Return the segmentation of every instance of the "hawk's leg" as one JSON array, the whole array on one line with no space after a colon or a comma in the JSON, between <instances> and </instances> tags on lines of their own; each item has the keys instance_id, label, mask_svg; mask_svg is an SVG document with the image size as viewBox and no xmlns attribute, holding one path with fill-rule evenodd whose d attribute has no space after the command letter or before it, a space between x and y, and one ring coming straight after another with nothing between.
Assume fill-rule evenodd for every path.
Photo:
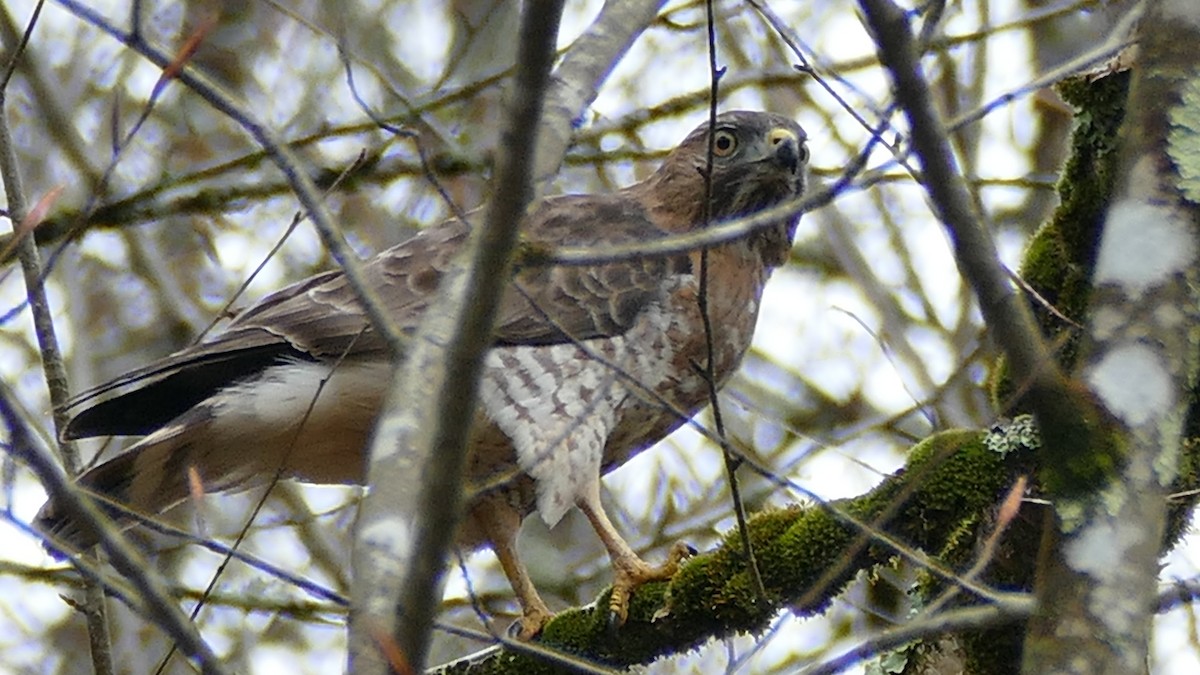
<instances>
[{"instance_id":1,"label":"hawk's leg","mask_svg":"<svg viewBox=\"0 0 1200 675\"><path fill-rule=\"evenodd\" d=\"M488 538L506 576L515 593L522 612L517 637L522 640L530 640L538 634L553 615L541 598L531 580L527 569L518 556L516 544L522 518L517 512L494 502L485 502L473 510L471 516Z\"/></svg>"},{"instance_id":2,"label":"hawk's leg","mask_svg":"<svg viewBox=\"0 0 1200 675\"><path fill-rule=\"evenodd\" d=\"M614 571L614 579L609 605L609 621L616 626L623 625L627 618L629 601L633 591L647 582L671 579L679 569L681 561L692 553L691 548L682 542L676 543L672 548L665 563L660 566L653 566L641 559L620 535L603 510L599 495L599 480L585 490L585 495L576 503L588 519L608 552Z\"/></svg>"}]
</instances>

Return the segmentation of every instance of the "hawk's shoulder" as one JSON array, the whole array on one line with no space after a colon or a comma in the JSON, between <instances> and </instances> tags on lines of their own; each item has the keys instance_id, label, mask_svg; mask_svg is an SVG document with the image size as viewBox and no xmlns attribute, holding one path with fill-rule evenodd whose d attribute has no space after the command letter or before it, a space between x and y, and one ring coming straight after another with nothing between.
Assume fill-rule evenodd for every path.
<instances>
[{"instance_id":1,"label":"hawk's shoulder","mask_svg":"<svg viewBox=\"0 0 1200 675\"><path fill-rule=\"evenodd\" d=\"M691 272L687 255L668 257L637 257L587 266L533 266L517 270L512 285L503 297L496 333L498 344L547 344L616 336L628 330L646 308L661 300L673 277ZM545 246L585 247L595 249L650 242L668 235L652 221L642 204L624 191L610 194L573 194L546 199L530 214L522 229L522 241Z\"/></svg>"}]
</instances>

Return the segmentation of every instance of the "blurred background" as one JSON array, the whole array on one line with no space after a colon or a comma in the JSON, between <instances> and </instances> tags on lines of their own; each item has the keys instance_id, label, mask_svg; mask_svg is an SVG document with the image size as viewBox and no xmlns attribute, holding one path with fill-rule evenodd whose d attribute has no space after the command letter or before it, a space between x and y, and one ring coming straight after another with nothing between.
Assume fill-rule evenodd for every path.
<instances>
[{"instance_id":1,"label":"blurred background","mask_svg":"<svg viewBox=\"0 0 1200 675\"><path fill-rule=\"evenodd\" d=\"M47 287L75 392L196 341L231 306L243 308L265 292L333 265L308 223L291 228L299 205L278 170L239 126L176 81L160 86L161 70L63 5L47 3L6 97L29 203L61 188L38 235L48 270ZM519 3L504 0L408 1L149 1L88 3L101 19L127 32L135 15L147 43L174 55L197 33L204 37L188 63L222 84L254 118L294 144L352 246L364 257L450 215L421 167L421 152L455 203L469 209L485 202L506 76L513 64ZM825 499L859 495L902 464L907 447L936 429L988 427L1004 414L991 408L982 385L990 349L979 316L923 192L886 147L875 147L862 182L802 219L790 263L768 285L752 353L721 398L728 433L780 476ZM1016 268L1023 244L1050 212L1072 114L1052 90L1029 84L1105 43L1128 3L960 0L947 3L923 59L946 120L969 119L951 135L965 175L1010 267ZM905 133L904 120L888 111L889 87L854 2L715 2L721 109L766 109L796 118L808 131L814 186L832 182L867 144L869 129L888 113L885 140ZM709 76L704 2L670 1L628 50L576 126L575 143L547 193L608 191L639 179L708 112ZM46 497L32 473L4 453L0 535L0 673L90 673L83 619L61 596L78 597L78 579L24 529ZM197 619L204 636L237 673L341 672L345 661L345 612L263 571L232 563ZM606 479L609 512L632 543L652 561L680 539L704 550L735 524L721 450L684 428ZM350 539L359 489L287 484L277 488L241 548L340 593L348 593ZM722 641L647 668L652 673L781 673L846 650L876 622L854 588L819 618L800 619L783 612L765 634ZM551 532L531 518L520 544L544 596L557 609L589 603L611 580L606 557L586 522L574 513ZM10 260L0 270L0 372L50 436L49 400L20 277ZM448 575L444 621L479 628L472 600L504 626L515 610L510 590L490 552L469 557ZM113 640L123 673L152 673L168 648L161 634L112 601ZM259 494L212 495L171 515L181 525L225 542L235 537ZM1185 609L1159 618L1152 671L1179 674L1200 667L1200 641ZM220 557L163 539L153 563L186 595L196 596L211 580ZM807 498L745 473L741 486L750 511ZM558 46L569 51L605 3L590 0L568 3ZM0 32L8 55L30 19L33 1L0 2ZM1197 551L1192 538L1168 557L1163 579L1196 576ZM438 633L432 664L470 653L482 645ZM85 459L118 452L121 440L84 445ZM372 122L372 114L417 134L398 137ZM191 672L178 657L165 672Z\"/></svg>"}]
</instances>

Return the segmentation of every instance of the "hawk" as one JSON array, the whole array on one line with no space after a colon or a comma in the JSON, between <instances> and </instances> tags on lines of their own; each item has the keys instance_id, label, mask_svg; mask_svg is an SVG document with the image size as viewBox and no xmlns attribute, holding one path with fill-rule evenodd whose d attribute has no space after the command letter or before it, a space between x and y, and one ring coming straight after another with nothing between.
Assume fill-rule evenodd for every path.
<instances>
[{"instance_id":1,"label":"hawk","mask_svg":"<svg viewBox=\"0 0 1200 675\"><path fill-rule=\"evenodd\" d=\"M534 587L514 547L520 524L534 510L551 526L575 506L587 517L609 554L615 575L611 607L615 620L624 621L630 594L641 583L674 575L681 552L657 568L642 560L616 530L600 505L600 477L677 428L709 401L708 359L718 387L729 379L750 344L764 286L772 269L786 262L799 216L794 214L740 239L709 248L705 265L710 342L699 303L701 252L583 266L532 266L516 270L502 296L492 347L486 357L465 479L473 487L456 542L466 550L488 545L494 550L521 606L520 636L533 637L552 615ZM389 379L391 357L340 270L311 276L267 296L235 317L222 333L80 395L69 406L77 411L64 432L66 438L144 434L128 451L80 475L79 486L140 512L157 513L187 499L196 475L208 492L244 488L282 476L317 483L362 483L366 446ZM799 196L805 187L806 134L793 120L771 113L735 111L717 117L692 131L648 179L610 194L577 194L547 198L531 208L521 225L521 241L541 247L599 247L647 242L753 213ZM401 330L413 332L435 299L440 277L466 243L470 227L456 219L431 227L368 261L365 276ZM38 516L37 526L82 549L97 538L71 520L51 499Z\"/></svg>"}]
</instances>

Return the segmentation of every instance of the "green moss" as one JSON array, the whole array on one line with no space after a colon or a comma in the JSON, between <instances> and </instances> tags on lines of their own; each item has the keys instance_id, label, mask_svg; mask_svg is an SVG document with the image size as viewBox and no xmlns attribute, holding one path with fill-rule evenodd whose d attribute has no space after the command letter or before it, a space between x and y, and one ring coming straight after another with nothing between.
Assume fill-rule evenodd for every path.
<instances>
[{"instance_id":1,"label":"green moss","mask_svg":"<svg viewBox=\"0 0 1200 675\"><path fill-rule=\"evenodd\" d=\"M596 612L590 608L585 610L572 610L558 614L553 622L545 628L542 638L547 642L551 642L565 651L579 651L591 644L596 633Z\"/></svg>"},{"instance_id":2,"label":"green moss","mask_svg":"<svg viewBox=\"0 0 1200 675\"><path fill-rule=\"evenodd\" d=\"M1128 73L1117 73L1095 81L1082 76L1061 82L1058 88L1063 98L1077 109L1069 159L1065 164L1058 187L1060 203L1051 220L1035 233L1028 245L1018 273L1058 313L1078 324L1085 323L1093 271L1101 230L1115 180L1120 139L1119 131L1124 115L1130 77ZM1035 317L1045 336L1055 347L1060 365L1066 370L1072 370L1078 355L1079 332L1073 325L1036 300L1033 304ZM998 410L1011 414L1031 411L1020 399L1020 392L1009 379L1002 359L998 359L989 377L992 396Z\"/></svg>"},{"instance_id":3,"label":"green moss","mask_svg":"<svg viewBox=\"0 0 1200 675\"><path fill-rule=\"evenodd\" d=\"M764 583L780 588L791 589L796 601L810 594L803 605L793 606L799 613L815 613L826 607L833 597L825 592L809 593L813 586L832 566L838 564L856 535L850 526L834 518L826 511L811 509L804 513L790 529L768 547L764 547L764 557L773 562L764 573ZM844 565L845 571L831 580L831 587L840 588L863 563L860 558Z\"/></svg>"},{"instance_id":4,"label":"green moss","mask_svg":"<svg viewBox=\"0 0 1200 675\"><path fill-rule=\"evenodd\" d=\"M932 527L921 525L915 535L928 535L927 548L953 569L962 570L977 562L980 540L990 535L996 528L995 506L1011 487L1017 475L1029 475L1034 466L1040 440L1031 430L1028 418L1019 418L1006 425L999 425L987 434L963 435L952 446L953 437L924 445L909 463L909 472L920 466L934 466L922 488L936 494L918 494L912 499L916 503L928 503L943 509L959 509L959 518L953 522L942 521L947 528L936 533ZM1026 505L1017 519L1010 523L982 581L995 588L1018 590L1026 587L1040 539L1041 516L1026 516L1039 507ZM954 641L968 665L967 672L977 675L996 675L1019 671L1022 630L1008 627L993 631L956 635ZM947 588L944 578L927 572L918 573L918 582L913 594L915 604L919 607L944 593ZM908 672L924 672L924 666L941 658L937 642L925 641L917 648L907 650L910 657ZM959 602L972 602L970 596L958 595Z\"/></svg>"},{"instance_id":5,"label":"green moss","mask_svg":"<svg viewBox=\"0 0 1200 675\"><path fill-rule=\"evenodd\" d=\"M953 430L934 435L911 449L903 481L874 493L876 503L871 509L879 514L901 498L902 504L893 518L894 526L904 540L927 551L941 551L948 542L962 540L964 523L993 504L1009 483L1011 476L1004 464L1018 465L1016 457L1006 458L988 447L986 434L977 431Z\"/></svg>"},{"instance_id":6,"label":"green moss","mask_svg":"<svg viewBox=\"0 0 1200 675\"><path fill-rule=\"evenodd\" d=\"M1179 474L1172 486L1173 496L1169 502L1168 519L1164 540L1164 549L1169 550L1175 546L1187 531L1196 505L1200 498L1200 437L1191 437L1183 442L1180 454ZM1191 411L1197 410L1194 403Z\"/></svg>"},{"instance_id":7,"label":"green moss","mask_svg":"<svg viewBox=\"0 0 1200 675\"><path fill-rule=\"evenodd\" d=\"M1023 627L1015 627L1010 625L962 635L960 639L966 659L966 671L972 675L1015 675L1021 672L1021 657L1025 631Z\"/></svg>"},{"instance_id":8,"label":"green moss","mask_svg":"<svg viewBox=\"0 0 1200 675\"><path fill-rule=\"evenodd\" d=\"M1120 134L1130 79L1129 73L1116 73L1097 79L1078 77L1059 84L1059 91L1077 110L1070 152L1058 186L1060 203L1051 220L1033 235L1023 259L1019 274L1042 299L1031 302L1037 322L1054 349L1061 368L1070 373L1078 361L1081 332L1076 326L1086 324L1092 277L1102 228L1116 179ZM1108 418L1094 404L1083 387L1069 393L1077 409L1094 411L1073 425L1054 424L1055 438L1043 438L1047 453L1037 471L1041 489L1060 498L1089 493L1107 482L1123 461L1124 449ZM1006 414L1025 413L1032 411L1031 393L1010 380L1003 360L999 358L988 379L995 406ZM1043 405L1062 405L1062 400L1042 401ZM1069 419L1068 414L1055 419Z\"/></svg>"},{"instance_id":9,"label":"green moss","mask_svg":"<svg viewBox=\"0 0 1200 675\"><path fill-rule=\"evenodd\" d=\"M1071 382L1055 399L1042 401L1043 406L1059 406L1059 411L1053 414L1058 423L1042 431L1043 450L1039 462L1037 477L1040 489L1060 502L1085 496L1104 488L1116 475L1127 453L1127 438L1120 425L1096 400L1091 391L1081 383Z\"/></svg>"},{"instance_id":10,"label":"green moss","mask_svg":"<svg viewBox=\"0 0 1200 675\"><path fill-rule=\"evenodd\" d=\"M762 630L782 608L809 613L823 610L860 571L894 564L896 551L879 544L848 521L846 515L883 530L908 546L934 552L951 551L955 560L965 561L974 533L1018 473L1026 472L1029 453L1018 448L1004 454L990 449L985 432L956 430L936 434L911 449L907 467L859 498L834 502L827 506L809 505L767 510L750 518L747 525L766 591L766 603L760 597L744 557L742 543L736 532L729 533L715 550L689 559L669 584L655 583L640 587L632 598L628 622L614 633L606 626L604 613L589 609L564 612L549 623L540 639L544 645L616 667L649 662L663 655L681 652L714 638ZM557 673L555 667L531 657L505 654L465 669L441 671L457 673ZM600 608L608 605L606 593L597 601Z\"/></svg>"}]
</instances>

